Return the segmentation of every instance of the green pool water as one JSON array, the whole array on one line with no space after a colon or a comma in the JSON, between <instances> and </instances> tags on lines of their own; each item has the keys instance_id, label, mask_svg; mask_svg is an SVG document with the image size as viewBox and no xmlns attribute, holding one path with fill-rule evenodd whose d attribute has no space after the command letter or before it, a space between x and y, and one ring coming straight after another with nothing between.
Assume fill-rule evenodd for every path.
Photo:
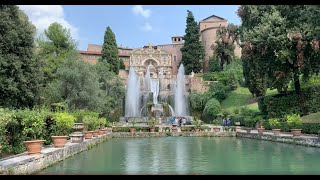
<instances>
[{"instance_id":1,"label":"green pool water","mask_svg":"<svg viewBox=\"0 0 320 180\"><path fill-rule=\"evenodd\" d=\"M160 138L114 138L87 151L78 154L54 165L38 173L39 174L213 174L296 174L320 174L320 148L316 148L249 139L242 138L192 137L162 137Z\"/></svg>"}]
</instances>

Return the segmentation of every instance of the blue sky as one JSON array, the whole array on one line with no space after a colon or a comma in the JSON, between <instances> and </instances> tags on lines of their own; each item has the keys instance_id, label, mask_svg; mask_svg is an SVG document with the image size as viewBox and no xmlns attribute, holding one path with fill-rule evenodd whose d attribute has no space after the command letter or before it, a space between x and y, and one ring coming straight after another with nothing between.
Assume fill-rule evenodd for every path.
<instances>
[{"instance_id":1,"label":"blue sky","mask_svg":"<svg viewBox=\"0 0 320 180\"><path fill-rule=\"evenodd\" d=\"M59 6L42 6L34 5L32 6L20 6L20 8L26 12L33 24L35 24L40 34L50 23L57 22L70 29L73 38L77 40L79 50L86 50L88 44L102 44L105 30L108 25L115 34L118 46L134 48L141 47L149 43L158 44L167 44L171 41L170 37L177 35L184 35L186 23L187 10L191 10L197 22L213 14L227 19L229 23L240 24L240 18L235 14L239 6L235 5L134 5L81 5L73 6L69 5Z\"/></svg>"}]
</instances>

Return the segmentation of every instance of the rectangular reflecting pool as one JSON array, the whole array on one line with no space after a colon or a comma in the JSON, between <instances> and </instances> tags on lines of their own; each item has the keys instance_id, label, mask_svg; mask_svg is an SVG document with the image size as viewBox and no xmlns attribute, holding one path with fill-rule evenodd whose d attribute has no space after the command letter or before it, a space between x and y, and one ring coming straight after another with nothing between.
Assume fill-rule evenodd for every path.
<instances>
[{"instance_id":1,"label":"rectangular reflecting pool","mask_svg":"<svg viewBox=\"0 0 320 180\"><path fill-rule=\"evenodd\" d=\"M308 147L242 138L220 137L162 137L158 138L115 138L98 145L87 151L78 154L37 173L38 174L123 174L201 174L206 175L237 174L320 174L320 148Z\"/></svg>"}]
</instances>

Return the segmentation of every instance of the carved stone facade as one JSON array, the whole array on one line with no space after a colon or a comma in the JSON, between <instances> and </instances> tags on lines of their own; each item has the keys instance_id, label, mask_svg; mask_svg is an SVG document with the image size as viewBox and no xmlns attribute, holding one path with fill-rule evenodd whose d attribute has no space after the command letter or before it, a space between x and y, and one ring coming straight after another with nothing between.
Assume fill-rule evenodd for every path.
<instances>
[{"instance_id":1,"label":"carved stone facade","mask_svg":"<svg viewBox=\"0 0 320 180\"><path fill-rule=\"evenodd\" d=\"M172 72L171 58L171 54L167 51L160 49L155 46L149 45L139 49L135 49L131 52L129 64L130 67L133 67L140 76L144 76L147 68L149 64L151 77L154 78L160 78L158 77L162 75L161 73L163 73L163 77L166 78L171 78Z\"/></svg>"}]
</instances>

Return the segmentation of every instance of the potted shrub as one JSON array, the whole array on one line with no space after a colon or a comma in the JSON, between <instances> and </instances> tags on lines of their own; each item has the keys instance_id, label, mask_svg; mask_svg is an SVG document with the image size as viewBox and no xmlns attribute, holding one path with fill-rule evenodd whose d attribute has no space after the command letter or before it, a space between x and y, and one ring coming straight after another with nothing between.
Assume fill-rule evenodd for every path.
<instances>
[{"instance_id":1,"label":"potted shrub","mask_svg":"<svg viewBox=\"0 0 320 180\"><path fill-rule=\"evenodd\" d=\"M265 129L263 125L263 120L261 116L258 116L254 119L257 119L255 120L259 122L258 125L259 123L257 130L258 130L258 134L261 135L263 135L263 133Z\"/></svg>"},{"instance_id":2,"label":"potted shrub","mask_svg":"<svg viewBox=\"0 0 320 180\"><path fill-rule=\"evenodd\" d=\"M245 125L245 129L249 135L250 131L254 128L252 127L255 127L255 122L254 118L251 117L251 116L247 116L249 117L246 117L244 121Z\"/></svg>"},{"instance_id":3,"label":"potted shrub","mask_svg":"<svg viewBox=\"0 0 320 180\"><path fill-rule=\"evenodd\" d=\"M300 136L301 134L302 121L299 114L290 114L292 115L287 115L286 117L286 121L288 126L291 130L291 132L294 138L295 137Z\"/></svg>"},{"instance_id":4,"label":"potted shrub","mask_svg":"<svg viewBox=\"0 0 320 180\"><path fill-rule=\"evenodd\" d=\"M150 132L155 132L155 126L156 122L155 118L150 118L152 119L148 121L149 128Z\"/></svg>"},{"instance_id":5,"label":"potted shrub","mask_svg":"<svg viewBox=\"0 0 320 180\"><path fill-rule=\"evenodd\" d=\"M281 126L280 122L278 118L272 118L268 120L270 127L271 125L272 131L274 134L275 135L279 135L281 130L280 128Z\"/></svg>"},{"instance_id":6,"label":"potted shrub","mask_svg":"<svg viewBox=\"0 0 320 180\"><path fill-rule=\"evenodd\" d=\"M90 139L93 137L93 133L94 131L92 130L95 130L95 119L97 118L90 116L85 116L83 117L84 131L84 138L86 139Z\"/></svg>"},{"instance_id":7,"label":"potted shrub","mask_svg":"<svg viewBox=\"0 0 320 180\"><path fill-rule=\"evenodd\" d=\"M71 132L73 128L74 124L76 118L72 115L68 113L64 112L58 112L53 115L54 124L53 127L52 126L54 136L51 136L54 146L54 147L61 148L59 147L64 147L66 143L69 136L68 136Z\"/></svg>"},{"instance_id":8,"label":"potted shrub","mask_svg":"<svg viewBox=\"0 0 320 180\"><path fill-rule=\"evenodd\" d=\"M132 126L130 127L130 131L133 135L136 131L135 124L136 123L134 119L131 121Z\"/></svg>"},{"instance_id":9,"label":"potted shrub","mask_svg":"<svg viewBox=\"0 0 320 180\"><path fill-rule=\"evenodd\" d=\"M37 111L29 110L22 110L17 112L16 116L18 117L16 118L21 120L21 124L23 127L22 133L25 138L26 136L26 141L23 142L26 147L28 154L40 154L42 149L42 147L45 141L41 138L44 132L45 120L45 114Z\"/></svg>"},{"instance_id":10,"label":"potted shrub","mask_svg":"<svg viewBox=\"0 0 320 180\"><path fill-rule=\"evenodd\" d=\"M215 127L213 127L213 131L215 132L219 132L220 131L220 127L216 127L219 126L220 124L219 120L216 119L212 121L212 123Z\"/></svg>"},{"instance_id":11,"label":"potted shrub","mask_svg":"<svg viewBox=\"0 0 320 180\"><path fill-rule=\"evenodd\" d=\"M201 128L202 122L201 120L195 120L194 122L193 120L193 124L195 125L194 131L195 129L195 132L200 132Z\"/></svg>"},{"instance_id":12,"label":"potted shrub","mask_svg":"<svg viewBox=\"0 0 320 180\"><path fill-rule=\"evenodd\" d=\"M106 121L106 119L102 118L100 118L98 119L99 127L100 127L99 130L99 135L107 134L106 133L105 127Z\"/></svg>"}]
</instances>

